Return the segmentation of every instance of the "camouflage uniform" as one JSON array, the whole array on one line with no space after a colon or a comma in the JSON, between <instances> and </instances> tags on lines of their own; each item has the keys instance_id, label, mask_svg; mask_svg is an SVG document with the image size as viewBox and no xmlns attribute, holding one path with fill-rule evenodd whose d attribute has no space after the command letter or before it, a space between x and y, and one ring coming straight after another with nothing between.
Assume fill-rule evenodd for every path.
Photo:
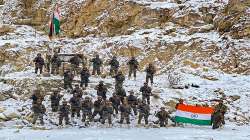
<instances>
[{"instance_id":1,"label":"camouflage uniform","mask_svg":"<svg viewBox=\"0 0 250 140\"><path fill-rule=\"evenodd\" d=\"M81 104L80 97L79 99L75 93L72 98L71 98L69 102L70 102L71 106L71 117L73 118L75 115L76 112L78 118L79 116L80 118L80 112Z\"/></svg>"},{"instance_id":2,"label":"camouflage uniform","mask_svg":"<svg viewBox=\"0 0 250 140\"><path fill-rule=\"evenodd\" d=\"M112 97L109 98L109 101L112 102L112 105L116 114L118 114L118 110L120 105L120 101L121 103L119 96L118 96L114 93Z\"/></svg>"},{"instance_id":3,"label":"camouflage uniform","mask_svg":"<svg viewBox=\"0 0 250 140\"><path fill-rule=\"evenodd\" d=\"M103 108L103 114L102 123L103 125L108 118L108 123L111 124L112 124L112 118L111 118L114 111L113 107L111 102L107 102Z\"/></svg>"},{"instance_id":4,"label":"camouflage uniform","mask_svg":"<svg viewBox=\"0 0 250 140\"><path fill-rule=\"evenodd\" d=\"M150 112L150 108L148 104L147 105L145 101L142 101L142 103L138 105L139 115L138 124L142 124L141 123L142 118L144 118L145 122L145 124L148 124L148 119Z\"/></svg>"},{"instance_id":5,"label":"camouflage uniform","mask_svg":"<svg viewBox=\"0 0 250 140\"><path fill-rule=\"evenodd\" d=\"M43 101L44 99L45 98L41 95L41 91L39 90L34 90L34 92L30 98L31 100L32 98L32 104L38 103L37 102L38 100Z\"/></svg>"},{"instance_id":6,"label":"camouflage uniform","mask_svg":"<svg viewBox=\"0 0 250 140\"><path fill-rule=\"evenodd\" d=\"M111 59L109 63L110 67L110 76L112 76L116 74L117 74L119 67L119 62L117 60L116 56L113 56L112 61Z\"/></svg>"},{"instance_id":7,"label":"camouflage uniform","mask_svg":"<svg viewBox=\"0 0 250 140\"><path fill-rule=\"evenodd\" d=\"M120 122L118 122L122 124L124 119L125 119L127 124L130 124L130 116L131 110L130 106L126 103L122 103L124 104L120 105L119 109L121 113L121 115Z\"/></svg>"},{"instance_id":8,"label":"camouflage uniform","mask_svg":"<svg viewBox=\"0 0 250 140\"><path fill-rule=\"evenodd\" d=\"M40 52L38 55L37 53L37 57L32 61L35 63L35 72L37 75L38 71L39 70L40 70L40 74L42 74L43 70L43 66L45 65L44 59L42 58Z\"/></svg>"},{"instance_id":9,"label":"camouflage uniform","mask_svg":"<svg viewBox=\"0 0 250 140\"><path fill-rule=\"evenodd\" d=\"M63 101L63 103L64 104L60 105L59 110L59 125L63 125L62 124L63 119L65 119L65 123L66 125L69 124L69 119L70 107L71 106L67 105L67 101Z\"/></svg>"},{"instance_id":10,"label":"camouflage uniform","mask_svg":"<svg viewBox=\"0 0 250 140\"><path fill-rule=\"evenodd\" d=\"M72 73L76 75L77 73L78 75L78 69L81 62L81 58L77 55L76 55L69 60L69 61L71 64L71 70L74 72Z\"/></svg>"},{"instance_id":11,"label":"camouflage uniform","mask_svg":"<svg viewBox=\"0 0 250 140\"><path fill-rule=\"evenodd\" d=\"M73 89L72 84L74 76L71 71L67 70L64 74L64 89L67 89L69 87L71 89Z\"/></svg>"},{"instance_id":12,"label":"camouflage uniform","mask_svg":"<svg viewBox=\"0 0 250 140\"><path fill-rule=\"evenodd\" d=\"M63 96L59 94L58 95L58 91L54 91L52 95L50 96L51 102L52 112L57 112L59 107L59 103L61 99Z\"/></svg>"},{"instance_id":13,"label":"camouflage uniform","mask_svg":"<svg viewBox=\"0 0 250 140\"><path fill-rule=\"evenodd\" d=\"M126 97L126 92L124 88L118 88L118 90L117 88L115 92L117 96L119 96L122 103L124 102L124 98Z\"/></svg>"},{"instance_id":14,"label":"camouflage uniform","mask_svg":"<svg viewBox=\"0 0 250 140\"><path fill-rule=\"evenodd\" d=\"M136 78L136 72L139 66L139 64L137 60L136 61L135 57L132 57L127 64L128 66L129 64L129 79L131 76L133 72L134 78L135 80Z\"/></svg>"},{"instance_id":15,"label":"camouflage uniform","mask_svg":"<svg viewBox=\"0 0 250 140\"><path fill-rule=\"evenodd\" d=\"M87 67L83 67L83 68L80 73L81 79L81 85L80 86L82 87L84 83L85 87L87 87L88 86L90 74L89 69L88 71Z\"/></svg>"},{"instance_id":16,"label":"camouflage uniform","mask_svg":"<svg viewBox=\"0 0 250 140\"><path fill-rule=\"evenodd\" d=\"M119 71L118 74L113 77L114 79L115 77L115 89L122 88L123 86L124 80L125 82L125 77L121 71Z\"/></svg>"},{"instance_id":17,"label":"camouflage uniform","mask_svg":"<svg viewBox=\"0 0 250 140\"><path fill-rule=\"evenodd\" d=\"M61 65L61 61L57 54L56 54L52 57L51 62L52 67L51 70L51 74L54 74L56 71L57 76L59 73L59 69Z\"/></svg>"},{"instance_id":18,"label":"camouflage uniform","mask_svg":"<svg viewBox=\"0 0 250 140\"><path fill-rule=\"evenodd\" d=\"M151 87L148 86L147 83L144 83L144 86L140 88L140 92L142 92L142 100L146 100L145 99L147 100L147 104L150 104L150 97L152 93L152 91Z\"/></svg>"},{"instance_id":19,"label":"camouflage uniform","mask_svg":"<svg viewBox=\"0 0 250 140\"><path fill-rule=\"evenodd\" d=\"M171 119L171 118L168 113L167 110L166 112L164 106L163 108L162 106L161 111L157 112L156 116L159 120L158 119L157 123L160 123L160 127L165 127L168 123L168 118Z\"/></svg>"},{"instance_id":20,"label":"camouflage uniform","mask_svg":"<svg viewBox=\"0 0 250 140\"><path fill-rule=\"evenodd\" d=\"M224 105L223 102L220 102L219 104L215 106L215 109L213 114L212 115L212 119L213 129L217 129L218 128L223 124L225 124L224 115L225 114L227 110L227 106Z\"/></svg>"},{"instance_id":21,"label":"camouflage uniform","mask_svg":"<svg viewBox=\"0 0 250 140\"><path fill-rule=\"evenodd\" d=\"M83 94L83 92L81 88L80 89L79 85L75 85L75 88L71 91L71 95L72 93L74 95L75 93L77 97L81 99Z\"/></svg>"},{"instance_id":22,"label":"camouflage uniform","mask_svg":"<svg viewBox=\"0 0 250 140\"><path fill-rule=\"evenodd\" d=\"M134 96L134 92L132 91L130 91L130 95L127 97L128 103L131 107L133 109L134 115L137 115L137 106L138 102L136 97Z\"/></svg>"},{"instance_id":23,"label":"camouflage uniform","mask_svg":"<svg viewBox=\"0 0 250 140\"><path fill-rule=\"evenodd\" d=\"M104 99L106 99L107 88L104 84L102 80L101 82L100 80L99 85L98 84L95 88L96 91L97 89L97 96L100 96Z\"/></svg>"},{"instance_id":24,"label":"camouflage uniform","mask_svg":"<svg viewBox=\"0 0 250 140\"><path fill-rule=\"evenodd\" d=\"M150 79L152 85L153 83L153 78L156 71L154 66L150 63L148 67L147 67L145 71L146 71L146 83L150 82L149 81Z\"/></svg>"},{"instance_id":25,"label":"camouflage uniform","mask_svg":"<svg viewBox=\"0 0 250 140\"><path fill-rule=\"evenodd\" d=\"M33 119L32 123L35 124L38 118L39 118L42 125L44 124L43 117L44 113L45 115L46 109L45 107L40 100L38 101L34 104L32 106L32 110L34 114L33 117Z\"/></svg>"},{"instance_id":26,"label":"camouflage uniform","mask_svg":"<svg viewBox=\"0 0 250 140\"><path fill-rule=\"evenodd\" d=\"M101 120L103 115L102 109L103 111L103 107L102 96L101 98L99 95L98 100L97 99L94 103L94 111L92 116L92 120L98 113L100 117Z\"/></svg>"},{"instance_id":27,"label":"camouflage uniform","mask_svg":"<svg viewBox=\"0 0 250 140\"><path fill-rule=\"evenodd\" d=\"M93 63L93 70L92 75L95 75L97 71L97 75L101 75L101 68L103 63L101 59L100 60L99 55L95 55L97 56L90 61L91 62Z\"/></svg>"},{"instance_id":28,"label":"camouflage uniform","mask_svg":"<svg viewBox=\"0 0 250 140\"><path fill-rule=\"evenodd\" d=\"M50 73L51 60L52 56L52 49L49 48L47 52L46 53L45 60L47 72Z\"/></svg>"},{"instance_id":29,"label":"camouflage uniform","mask_svg":"<svg viewBox=\"0 0 250 140\"><path fill-rule=\"evenodd\" d=\"M85 98L82 102L81 106L82 112L82 122L85 122L87 117L88 117L88 118L91 122L92 118L92 112L93 104L90 98L89 97L85 97Z\"/></svg>"}]
</instances>

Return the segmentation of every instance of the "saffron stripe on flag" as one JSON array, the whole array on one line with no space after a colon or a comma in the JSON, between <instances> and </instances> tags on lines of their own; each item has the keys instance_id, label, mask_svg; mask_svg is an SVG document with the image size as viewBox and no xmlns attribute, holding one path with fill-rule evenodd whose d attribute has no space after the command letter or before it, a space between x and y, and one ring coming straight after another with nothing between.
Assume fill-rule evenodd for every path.
<instances>
[{"instance_id":1,"label":"saffron stripe on flag","mask_svg":"<svg viewBox=\"0 0 250 140\"><path fill-rule=\"evenodd\" d=\"M177 110L185 111L186 112L190 112L202 114L212 114L214 110L212 110L214 109L210 107L206 107L194 106L182 104L179 104L177 108Z\"/></svg>"},{"instance_id":2,"label":"saffron stripe on flag","mask_svg":"<svg viewBox=\"0 0 250 140\"><path fill-rule=\"evenodd\" d=\"M187 123L195 124L198 125L211 125L211 120L199 120L187 118L176 116L175 119L176 122Z\"/></svg>"}]
</instances>

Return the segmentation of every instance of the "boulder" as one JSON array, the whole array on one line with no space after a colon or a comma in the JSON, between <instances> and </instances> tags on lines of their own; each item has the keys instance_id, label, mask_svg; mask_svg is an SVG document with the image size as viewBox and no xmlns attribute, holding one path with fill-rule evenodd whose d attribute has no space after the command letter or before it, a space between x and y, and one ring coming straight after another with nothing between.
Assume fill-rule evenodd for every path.
<instances>
[{"instance_id":1,"label":"boulder","mask_svg":"<svg viewBox=\"0 0 250 140\"><path fill-rule=\"evenodd\" d=\"M0 113L3 113L6 109L2 107L0 107Z\"/></svg>"},{"instance_id":2,"label":"boulder","mask_svg":"<svg viewBox=\"0 0 250 140\"><path fill-rule=\"evenodd\" d=\"M21 116L21 115L13 111L9 111L7 110L3 112L3 115L8 119L6 120L11 120L16 118L20 118Z\"/></svg>"},{"instance_id":3,"label":"boulder","mask_svg":"<svg viewBox=\"0 0 250 140\"><path fill-rule=\"evenodd\" d=\"M231 95L233 96L228 96L234 101L235 101L241 98L239 95Z\"/></svg>"}]
</instances>

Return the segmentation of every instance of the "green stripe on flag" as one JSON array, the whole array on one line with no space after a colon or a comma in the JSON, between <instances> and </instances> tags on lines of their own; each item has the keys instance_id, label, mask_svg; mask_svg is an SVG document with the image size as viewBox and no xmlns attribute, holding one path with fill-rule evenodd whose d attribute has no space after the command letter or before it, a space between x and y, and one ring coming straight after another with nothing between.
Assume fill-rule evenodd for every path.
<instances>
[{"instance_id":1,"label":"green stripe on flag","mask_svg":"<svg viewBox=\"0 0 250 140\"><path fill-rule=\"evenodd\" d=\"M60 21L58 19L54 18L53 21L55 28L55 32L57 36L60 32Z\"/></svg>"},{"instance_id":2,"label":"green stripe on flag","mask_svg":"<svg viewBox=\"0 0 250 140\"><path fill-rule=\"evenodd\" d=\"M175 119L176 122L187 123L189 123L197 125L211 125L211 120L199 120L187 118L176 116Z\"/></svg>"}]
</instances>

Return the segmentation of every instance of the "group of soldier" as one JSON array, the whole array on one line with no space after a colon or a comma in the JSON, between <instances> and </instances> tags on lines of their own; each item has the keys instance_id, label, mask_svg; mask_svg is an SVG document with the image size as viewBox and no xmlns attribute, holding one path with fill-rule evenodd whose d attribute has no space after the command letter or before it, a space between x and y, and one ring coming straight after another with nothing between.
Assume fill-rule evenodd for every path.
<instances>
[{"instance_id":1,"label":"group of soldier","mask_svg":"<svg viewBox=\"0 0 250 140\"><path fill-rule=\"evenodd\" d=\"M65 124L70 124L69 114L73 120L75 115L87 124L88 122L95 121L95 117L99 115L98 121L104 124L107 120L109 125L112 125L112 117L116 116L120 113L120 123L122 124L125 118L127 124L130 124L130 115L138 116L138 124L140 124L143 118L147 126L149 122L148 120L150 113L150 97L152 94L152 88L148 84L150 80L152 86L155 72L156 72L155 68L151 62L145 70L146 74L146 79L144 84L139 91L141 92L142 98L139 99L135 96L133 91L129 91L129 95L126 95L126 90L122 87L125 80L125 76L121 70L119 70L120 66L116 56L113 56L109 62L110 68L109 75L115 79L115 90L111 97L108 100L106 95L108 90L103 81L100 81L98 85L95 88L97 95L97 99L93 102L91 97L87 96L83 97L83 89L88 88L89 79L91 75L86 65L86 59L81 59L78 55L74 55L69 61L72 67L64 72L64 89L68 90L69 88L72 95L69 101L63 100L63 95L59 95L60 91L53 91L53 94L50 96L52 112L59 112L59 125L62 125L63 120L65 120ZM49 57L50 59L45 62L40 53L34 60L35 64L35 73L38 73L39 69L41 74L45 64L48 72L52 74L59 74L59 69L61 65L61 61L56 51L53 56ZM33 104L32 109L34 113L33 123L35 124L39 117L43 125L43 115L45 114L46 110L42 102L44 99L40 97L40 92L36 90L32 96ZM212 116L214 125L213 126L214 130L222 124L224 123L225 105L220 103ZM168 119L174 120L165 109L164 107L161 107L159 112L154 115L159 119L155 123L163 127L168 124ZM92 75L101 75L103 62L98 54L90 60L93 68ZM129 80L132 75L136 80L136 73L139 67L139 64L135 57L131 57L127 64L129 69L129 75L128 73ZM76 84L74 89L72 85L74 77L79 74L81 78L80 85ZM80 66L82 63L82 68L79 72ZM63 104L60 105L61 99ZM183 101L179 102L183 104Z\"/></svg>"}]
</instances>

